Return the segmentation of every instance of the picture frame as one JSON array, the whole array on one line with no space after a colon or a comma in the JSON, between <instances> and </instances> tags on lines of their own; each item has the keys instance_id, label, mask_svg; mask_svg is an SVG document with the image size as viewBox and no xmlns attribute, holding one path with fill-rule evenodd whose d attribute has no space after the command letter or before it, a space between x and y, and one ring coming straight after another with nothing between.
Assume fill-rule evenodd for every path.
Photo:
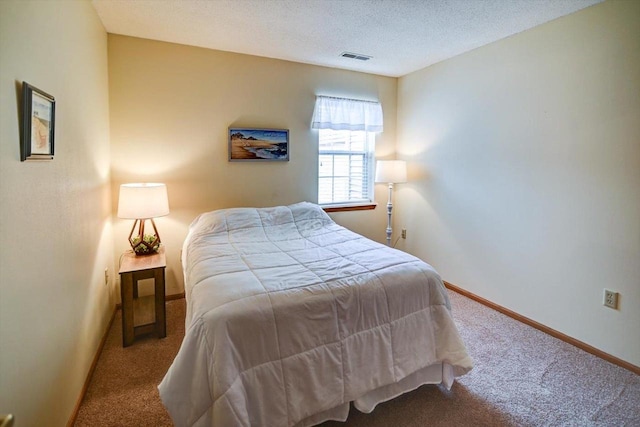
<instances>
[{"instance_id":1,"label":"picture frame","mask_svg":"<svg viewBox=\"0 0 640 427\"><path fill-rule=\"evenodd\" d=\"M248 128L230 127L228 130L228 156L230 162L242 162L289 161L289 129Z\"/></svg>"},{"instance_id":2,"label":"picture frame","mask_svg":"<svg viewBox=\"0 0 640 427\"><path fill-rule=\"evenodd\" d=\"M53 159L54 153L55 119L55 98L47 93L23 81L22 91L23 99L23 123L21 145L21 161L30 160L49 160Z\"/></svg>"}]
</instances>

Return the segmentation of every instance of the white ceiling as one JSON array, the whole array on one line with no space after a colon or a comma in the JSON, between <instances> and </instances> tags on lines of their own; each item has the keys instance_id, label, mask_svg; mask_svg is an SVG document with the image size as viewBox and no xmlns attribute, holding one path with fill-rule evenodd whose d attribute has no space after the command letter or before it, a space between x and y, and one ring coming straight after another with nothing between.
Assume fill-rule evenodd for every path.
<instances>
[{"instance_id":1,"label":"white ceiling","mask_svg":"<svg viewBox=\"0 0 640 427\"><path fill-rule=\"evenodd\" d=\"M603 0L91 0L107 31L111 33L260 56L397 77L509 36L597 3ZM371 60L365 62L339 57L345 51L372 56Z\"/></svg>"}]
</instances>

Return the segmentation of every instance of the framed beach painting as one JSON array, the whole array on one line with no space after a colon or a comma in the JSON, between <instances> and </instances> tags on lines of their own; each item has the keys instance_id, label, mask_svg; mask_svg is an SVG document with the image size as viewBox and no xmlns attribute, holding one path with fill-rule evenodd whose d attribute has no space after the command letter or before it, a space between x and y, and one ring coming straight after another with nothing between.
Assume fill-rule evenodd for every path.
<instances>
[{"instance_id":1,"label":"framed beach painting","mask_svg":"<svg viewBox=\"0 0 640 427\"><path fill-rule=\"evenodd\" d=\"M53 159L54 152L55 106L55 101L54 97L32 86L26 82L23 82L23 124L21 146L21 160L48 160Z\"/></svg>"},{"instance_id":2,"label":"framed beach painting","mask_svg":"<svg viewBox=\"0 0 640 427\"><path fill-rule=\"evenodd\" d=\"M289 129L235 128L236 127L229 127L228 139L229 161L289 161Z\"/></svg>"}]
</instances>

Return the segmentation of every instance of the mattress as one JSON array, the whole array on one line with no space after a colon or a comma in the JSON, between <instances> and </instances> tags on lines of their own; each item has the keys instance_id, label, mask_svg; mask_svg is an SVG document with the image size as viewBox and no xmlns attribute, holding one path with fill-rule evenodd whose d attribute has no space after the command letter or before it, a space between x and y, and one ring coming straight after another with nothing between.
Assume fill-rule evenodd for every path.
<instances>
[{"instance_id":1,"label":"mattress","mask_svg":"<svg viewBox=\"0 0 640 427\"><path fill-rule=\"evenodd\" d=\"M338 225L317 205L304 203L270 208L236 208L203 213L191 225L183 249L183 263L187 309L185 338L173 363L158 388L162 400L176 426L308 426L332 419L345 421L351 401L360 411L369 412L379 403L427 383L441 383L450 388L455 377L463 375L472 368L472 362L453 322L449 300L441 279L432 267L415 257L367 239Z\"/></svg>"}]
</instances>

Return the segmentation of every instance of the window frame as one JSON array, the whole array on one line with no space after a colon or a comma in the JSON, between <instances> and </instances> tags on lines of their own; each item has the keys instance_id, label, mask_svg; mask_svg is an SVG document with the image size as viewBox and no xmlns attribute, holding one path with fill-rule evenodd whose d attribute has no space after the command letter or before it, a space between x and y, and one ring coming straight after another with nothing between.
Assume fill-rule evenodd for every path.
<instances>
[{"instance_id":1,"label":"window frame","mask_svg":"<svg viewBox=\"0 0 640 427\"><path fill-rule=\"evenodd\" d=\"M375 209L377 205L375 201L375 184L374 180L375 168L375 148L376 132L361 131L318 129L318 165L317 202L326 212L332 212ZM336 156L344 156L348 158L354 155L363 157L363 175L362 179L367 181L363 183L363 190L366 187L367 198L352 200L335 201L332 194L332 201L321 203L320 198L320 186L321 178L328 178L320 175L320 160L323 155L332 156L333 171L330 177L335 179L335 160ZM321 145L322 132L343 132L354 133L365 132L365 145L364 150L338 150L334 149L322 150ZM352 175L350 174L345 177L352 180ZM332 191L336 188L332 182Z\"/></svg>"}]
</instances>

